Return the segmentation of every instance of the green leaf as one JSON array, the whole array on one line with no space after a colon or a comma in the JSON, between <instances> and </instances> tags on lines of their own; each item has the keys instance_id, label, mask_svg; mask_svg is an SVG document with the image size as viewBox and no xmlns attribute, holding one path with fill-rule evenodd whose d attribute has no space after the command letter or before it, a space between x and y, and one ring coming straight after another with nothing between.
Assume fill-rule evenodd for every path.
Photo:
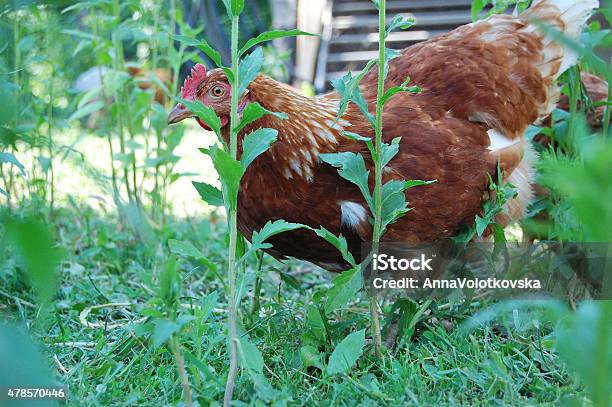
<instances>
[{"instance_id":1,"label":"green leaf","mask_svg":"<svg viewBox=\"0 0 612 407\"><path fill-rule=\"evenodd\" d=\"M232 69L227 67L222 67L221 69L223 70L226 75L227 79L228 79L229 83L233 83L234 79L234 73Z\"/></svg>"},{"instance_id":2,"label":"green leaf","mask_svg":"<svg viewBox=\"0 0 612 407\"><path fill-rule=\"evenodd\" d=\"M196 356L187 349L182 349L185 359L191 364L192 364L206 377L213 377L213 373L211 371L210 366L204 363Z\"/></svg>"},{"instance_id":3,"label":"green leaf","mask_svg":"<svg viewBox=\"0 0 612 407\"><path fill-rule=\"evenodd\" d=\"M210 45L206 40L203 40L196 46L201 50L213 61L217 67L222 68L223 66L221 56L221 54Z\"/></svg>"},{"instance_id":4,"label":"green leaf","mask_svg":"<svg viewBox=\"0 0 612 407\"><path fill-rule=\"evenodd\" d=\"M485 216L484 218L477 215L476 215L475 219L476 231L479 237L481 237L488 226L491 222L492 221L489 216Z\"/></svg>"},{"instance_id":5,"label":"green leaf","mask_svg":"<svg viewBox=\"0 0 612 407\"><path fill-rule=\"evenodd\" d=\"M420 93L422 90L417 85L409 86L408 85L412 79L409 76L401 85L392 87L386 90L381 99L381 102L383 105L387 103L391 97L398 93L403 92L410 92L414 94Z\"/></svg>"},{"instance_id":6,"label":"green leaf","mask_svg":"<svg viewBox=\"0 0 612 407\"><path fill-rule=\"evenodd\" d=\"M84 106L76 111L70 116L68 120L76 120L89 115L103 108L105 103L102 101L95 101Z\"/></svg>"},{"instance_id":7,"label":"green leaf","mask_svg":"<svg viewBox=\"0 0 612 407\"><path fill-rule=\"evenodd\" d=\"M0 163L5 163L3 162L9 163L17 167L19 170L22 176L26 176L25 168L12 153L0 152Z\"/></svg>"},{"instance_id":8,"label":"green leaf","mask_svg":"<svg viewBox=\"0 0 612 407\"><path fill-rule=\"evenodd\" d=\"M238 345L240 360L242 366L250 371L262 374L264 365L263 357L261 353L257 347L249 341L246 336L239 337Z\"/></svg>"},{"instance_id":9,"label":"green leaf","mask_svg":"<svg viewBox=\"0 0 612 407\"><path fill-rule=\"evenodd\" d=\"M407 181L403 181L404 185L404 190L415 187L429 185L437 182L437 180L426 181L420 180L411 180Z\"/></svg>"},{"instance_id":10,"label":"green leaf","mask_svg":"<svg viewBox=\"0 0 612 407\"><path fill-rule=\"evenodd\" d=\"M51 158L44 156L37 156L36 159L38 162L44 174L47 174L50 168L51 168L52 162Z\"/></svg>"},{"instance_id":11,"label":"green leaf","mask_svg":"<svg viewBox=\"0 0 612 407\"><path fill-rule=\"evenodd\" d=\"M525 132L524 138L528 141L531 142L533 141L534 137L541 133L543 130L543 128L538 126L530 125Z\"/></svg>"},{"instance_id":12,"label":"green leaf","mask_svg":"<svg viewBox=\"0 0 612 407\"><path fill-rule=\"evenodd\" d=\"M246 272L248 273L242 273L238 278L236 286L236 297L235 303L238 308L244 297L248 291L252 290L256 277L256 273Z\"/></svg>"},{"instance_id":13,"label":"green leaf","mask_svg":"<svg viewBox=\"0 0 612 407\"><path fill-rule=\"evenodd\" d=\"M181 327L178 323L165 319L160 319L155 321L155 327L153 333L153 346L157 348L166 342L167 340L171 338L173 334L179 331Z\"/></svg>"},{"instance_id":14,"label":"green leaf","mask_svg":"<svg viewBox=\"0 0 612 407\"><path fill-rule=\"evenodd\" d=\"M0 361L0 385L5 393L2 397L6 397L7 388L21 387L25 384L32 387L38 387L57 386L58 384L49 370L48 366L48 356L43 357L40 352L41 345L33 342L25 326L18 326L5 322L5 317L0 323ZM5 400L2 404L7 406L24 405L29 404L24 401L19 401ZM53 406L51 405L57 405L50 401L49 404L41 404L45 402L38 401L34 404Z\"/></svg>"},{"instance_id":15,"label":"green leaf","mask_svg":"<svg viewBox=\"0 0 612 407\"><path fill-rule=\"evenodd\" d=\"M373 139L372 138L364 137L356 133L345 131L344 130L344 135L348 138L356 141L360 141L365 143L369 151L373 161L377 160L378 155L375 148L374 147Z\"/></svg>"},{"instance_id":16,"label":"green leaf","mask_svg":"<svg viewBox=\"0 0 612 407\"><path fill-rule=\"evenodd\" d=\"M303 288L298 280L293 276L292 275L282 271L278 270L278 272L280 275L282 281L286 284L292 288L301 292L304 292Z\"/></svg>"},{"instance_id":17,"label":"green leaf","mask_svg":"<svg viewBox=\"0 0 612 407\"><path fill-rule=\"evenodd\" d=\"M401 137L397 137L392 140L391 144L382 143L382 168L386 167L391 160L396 156L399 151L399 144L401 140Z\"/></svg>"},{"instance_id":18,"label":"green leaf","mask_svg":"<svg viewBox=\"0 0 612 407\"><path fill-rule=\"evenodd\" d=\"M264 32L258 35L257 37L249 39L244 45L239 52L240 56L247 52L251 48L256 45L264 42L280 38L304 35L309 36L315 36L318 34L314 34L295 29L290 30L273 30Z\"/></svg>"},{"instance_id":19,"label":"green leaf","mask_svg":"<svg viewBox=\"0 0 612 407\"><path fill-rule=\"evenodd\" d=\"M244 0L230 0L231 4L231 7L232 15L237 16L241 14L244 8Z\"/></svg>"},{"instance_id":20,"label":"green leaf","mask_svg":"<svg viewBox=\"0 0 612 407\"><path fill-rule=\"evenodd\" d=\"M366 169L365 162L362 155L359 153L347 152L342 152L338 153L320 154L320 159L338 169L338 174L343 178L357 185L369 206L371 208L373 207L372 198L370 193L368 181L369 175L369 170Z\"/></svg>"},{"instance_id":21,"label":"green leaf","mask_svg":"<svg viewBox=\"0 0 612 407\"><path fill-rule=\"evenodd\" d=\"M326 342L327 334L326 323L321 314L319 308L313 305L308 305L306 312L306 325L312 333L316 339L322 342Z\"/></svg>"},{"instance_id":22,"label":"green leaf","mask_svg":"<svg viewBox=\"0 0 612 407\"><path fill-rule=\"evenodd\" d=\"M330 356L327 368L327 373L331 375L348 372L353 366L361 355L365 344L365 329L361 330L350 334L338 344Z\"/></svg>"},{"instance_id":23,"label":"green leaf","mask_svg":"<svg viewBox=\"0 0 612 407\"><path fill-rule=\"evenodd\" d=\"M0 79L0 100L10 101L15 99L19 93L20 89L16 84ZM17 107L15 103L5 103L0 110L0 126L4 125L10 122L16 118L17 113L16 109Z\"/></svg>"},{"instance_id":24,"label":"green leaf","mask_svg":"<svg viewBox=\"0 0 612 407\"><path fill-rule=\"evenodd\" d=\"M386 80L388 74L389 68L389 62L393 59L398 58L401 54L401 52L393 49L386 48L385 51L385 58L384 73L383 78Z\"/></svg>"},{"instance_id":25,"label":"green leaf","mask_svg":"<svg viewBox=\"0 0 612 407\"><path fill-rule=\"evenodd\" d=\"M332 80L332 85L341 96L341 100L338 106L337 118L340 118L345 112L349 102L355 103L370 123L373 129L375 126L375 117L369 112L367 103L363 97L359 85L360 81L376 62L376 60L371 60L357 76L353 77L351 72L349 72L343 77Z\"/></svg>"},{"instance_id":26,"label":"green leaf","mask_svg":"<svg viewBox=\"0 0 612 407\"><path fill-rule=\"evenodd\" d=\"M197 259L203 257L201 252L190 242L186 241L181 241L173 239L168 239L168 245L171 253L176 254L181 256L190 257Z\"/></svg>"},{"instance_id":27,"label":"green leaf","mask_svg":"<svg viewBox=\"0 0 612 407\"><path fill-rule=\"evenodd\" d=\"M260 155L269 149L272 144L277 140L278 131L276 129L264 128L263 129L259 129L247 135L243 140L243 151L240 159L243 167L246 170L251 163Z\"/></svg>"},{"instance_id":28,"label":"green leaf","mask_svg":"<svg viewBox=\"0 0 612 407\"><path fill-rule=\"evenodd\" d=\"M184 104L189 110L198 117L204 122L216 133L218 137L221 137L221 122L214 109L210 107L205 105L199 100L191 101L185 100L183 99L179 101Z\"/></svg>"},{"instance_id":29,"label":"green leaf","mask_svg":"<svg viewBox=\"0 0 612 407\"><path fill-rule=\"evenodd\" d=\"M18 139L18 134L14 131L11 129L4 127L0 127L0 146L7 147L11 146L16 149L16 143Z\"/></svg>"},{"instance_id":30,"label":"green leaf","mask_svg":"<svg viewBox=\"0 0 612 407\"><path fill-rule=\"evenodd\" d=\"M394 16L391 22L387 28L385 34L385 38L393 31L399 28L405 30L411 28L415 23L414 18L405 18L399 14Z\"/></svg>"},{"instance_id":31,"label":"green leaf","mask_svg":"<svg viewBox=\"0 0 612 407\"><path fill-rule=\"evenodd\" d=\"M276 222L268 221L261 230L252 232L251 251L262 249L272 248L271 244L265 242L268 238L281 233L302 228L308 228L308 226L296 223L291 223L284 220L277 220Z\"/></svg>"},{"instance_id":32,"label":"green leaf","mask_svg":"<svg viewBox=\"0 0 612 407\"><path fill-rule=\"evenodd\" d=\"M191 37L183 35L174 35L173 37L175 40L185 44L189 46L193 46L196 47L200 45L201 41Z\"/></svg>"},{"instance_id":33,"label":"green leaf","mask_svg":"<svg viewBox=\"0 0 612 407\"><path fill-rule=\"evenodd\" d=\"M388 89L385 92L381 99L381 102L384 106L392 96L405 90L402 86L395 86Z\"/></svg>"},{"instance_id":34,"label":"green leaf","mask_svg":"<svg viewBox=\"0 0 612 407\"><path fill-rule=\"evenodd\" d=\"M610 327L612 326L612 301L583 301L576 313L567 312L561 320L556 331L556 347L562 359L577 373L586 387L593 406L609 406L612 399L612 335Z\"/></svg>"},{"instance_id":35,"label":"green leaf","mask_svg":"<svg viewBox=\"0 0 612 407\"><path fill-rule=\"evenodd\" d=\"M192 181L192 184L195 188L201 197L203 201L210 205L219 207L224 205L223 196L222 192L217 188L213 186L206 183L200 182Z\"/></svg>"},{"instance_id":36,"label":"green leaf","mask_svg":"<svg viewBox=\"0 0 612 407\"><path fill-rule=\"evenodd\" d=\"M388 225L393 223L410 211L404 192L408 189L418 186L428 185L437 181L429 181L413 180L409 181L391 180L383 185L382 192L382 211L381 215L382 221L382 230L384 231Z\"/></svg>"},{"instance_id":37,"label":"green leaf","mask_svg":"<svg viewBox=\"0 0 612 407\"><path fill-rule=\"evenodd\" d=\"M176 256L171 255L166 263L165 267L159 274L159 297L164 301L166 305L172 308L175 307L179 297L180 287L180 278L177 272Z\"/></svg>"},{"instance_id":38,"label":"green leaf","mask_svg":"<svg viewBox=\"0 0 612 407\"><path fill-rule=\"evenodd\" d=\"M327 314L347 304L350 299L355 297L356 294L363 285L363 279L360 266L346 271L334 278L333 285L329 291L324 308L326 314Z\"/></svg>"},{"instance_id":39,"label":"green leaf","mask_svg":"<svg viewBox=\"0 0 612 407\"><path fill-rule=\"evenodd\" d=\"M254 121L259 119L264 116L269 114L273 115L278 118L283 119L287 119L288 115L284 113L276 112L272 112L266 109L256 102L248 103L242 113L242 117L240 122L235 129L236 132L238 132L244 128L245 126Z\"/></svg>"},{"instance_id":40,"label":"green leaf","mask_svg":"<svg viewBox=\"0 0 612 407\"><path fill-rule=\"evenodd\" d=\"M5 239L16 251L27 273L29 280L34 288L41 303L49 302L55 292L56 282L56 269L64 254L62 250L58 248L55 239L49 231L46 224L33 215L21 218L15 215L3 214L0 218L0 223L4 228Z\"/></svg>"},{"instance_id":41,"label":"green leaf","mask_svg":"<svg viewBox=\"0 0 612 407\"><path fill-rule=\"evenodd\" d=\"M226 9L226 12L227 16L231 18L233 14L232 8L231 5L230 0L222 0L223 3Z\"/></svg>"},{"instance_id":42,"label":"green leaf","mask_svg":"<svg viewBox=\"0 0 612 407\"><path fill-rule=\"evenodd\" d=\"M242 96L245 91L250 83L255 79L261 70L264 61L263 52L261 48L257 48L240 62L238 70L239 72L239 80L238 95Z\"/></svg>"},{"instance_id":43,"label":"green leaf","mask_svg":"<svg viewBox=\"0 0 612 407\"><path fill-rule=\"evenodd\" d=\"M393 223L410 211L404 192L404 181L392 180L383 185L382 192L382 196L381 229L384 232L389 224Z\"/></svg>"},{"instance_id":44,"label":"green leaf","mask_svg":"<svg viewBox=\"0 0 612 407\"><path fill-rule=\"evenodd\" d=\"M352 140L366 142L364 143L372 142L372 138L362 136L356 133L347 131L344 131L344 135L348 138Z\"/></svg>"},{"instance_id":45,"label":"green leaf","mask_svg":"<svg viewBox=\"0 0 612 407\"><path fill-rule=\"evenodd\" d=\"M329 243L333 245L341 254L344 260L348 262L351 266L355 267L356 263L353 256L348 249L348 245L346 239L341 235L337 236L322 226L318 229L314 230L316 234L324 239Z\"/></svg>"},{"instance_id":46,"label":"green leaf","mask_svg":"<svg viewBox=\"0 0 612 407\"><path fill-rule=\"evenodd\" d=\"M200 309L198 312L199 323L201 324L205 322L212 313L214 309L218 302L218 294L215 290L207 295L202 299Z\"/></svg>"},{"instance_id":47,"label":"green leaf","mask_svg":"<svg viewBox=\"0 0 612 407\"><path fill-rule=\"evenodd\" d=\"M244 173L243 165L238 161L234 159L225 151L215 145L208 150L208 151L216 170L219 175L223 190L224 201L227 206L232 209L236 209L238 192L241 179Z\"/></svg>"},{"instance_id":48,"label":"green leaf","mask_svg":"<svg viewBox=\"0 0 612 407\"><path fill-rule=\"evenodd\" d=\"M473 21L477 21L481 12L484 8L490 1L491 0L474 0L472 1L471 12L471 16Z\"/></svg>"},{"instance_id":49,"label":"green leaf","mask_svg":"<svg viewBox=\"0 0 612 407\"><path fill-rule=\"evenodd\" d=\"M303 366L307 368L308 367L316 367L321 370L323 370L322 359L322 354L318 350L318 349L311 345L305 345L300 348L300 358Z\"/></svg>"}]
</instances>

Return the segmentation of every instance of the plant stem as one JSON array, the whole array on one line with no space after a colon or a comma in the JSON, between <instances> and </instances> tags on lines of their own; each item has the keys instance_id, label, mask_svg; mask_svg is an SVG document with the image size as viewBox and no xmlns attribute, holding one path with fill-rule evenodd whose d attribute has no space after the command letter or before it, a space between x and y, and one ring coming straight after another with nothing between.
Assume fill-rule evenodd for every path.
<instances>
[{"instance_id":1,"label":"plant stem","mask_svg":"<svg viewBox=\"0 0 612 407\"><path fill-rule=\"evenodd\" d=\"M47 118L47 124L48 128L47 137L47 146L49 158L49 166L48 170L49 176L50 193L49 210L49 216L52 217L54 208L55 187L54 182L55 182L53 162L53 135L52 131L53 121L53 111L54 93L53 76L51 76L50 81L50 100L48 105Z\"/></svg>"},{"instance_id":2,"label":"plant stem","mask_svg":"<svg viewBox=\"0 0 612 407\"><path fill-rule=\"evenodd\" d=\"M118 196L117 173L114 162L114 150L112 142L112 132L107 129L107 137L106 137L109 147L111 174L113 193ZM106 94L104 76L101 69L98 70L100 84L100 88L102 99L105 103L110 104L108 98ZM92 45L95 50L98 46L98 27L96 18L92 18ZM96 55L96 60L97 64L101 67L100 60Z\"/></svg>"},{"instance_id":3,"label":"plant stem","mask_svg":"<svg viewBox=\"0 0 612 407\"><path fill-rule=\"evenodd\" d=\"M224 407L230 407L232 399L234 386L238 367L237 363L238 354L237 356L238 349L236 295L236 256L238 235L237 226L237 202L230 202L228 208L229 246L228 269L229 291L229 343L230 365L224 396ZM230 154L233 159L237 159L237 134L234 130L237 123L237 111L239 96L236 91L239 87L239 72L238 68L239 64L238 52L239 16L235 14L232 18L231 47L232 67L234 78L232 86L230 120Z\"/></svg>"},{"instance_id":4,"label":"plant stem","mask_svg":"<svg viewBox=\"0 0 612 407\"><path fill-rule=\"evenodd\" d=\"M606 138L609 133L609 123L611 118L612 108L610 105L612 102L612 70L608 69L608 73L607 77L608 83L608 91L606 108L605 108L603 120L603 134ZM612 63L612 57L611 60Z\"/></svg>"},{"instance_id":5,"label":"plant stem","mask_svg":"<svg viewBox=\"0 0 612 407\"><path fill-rule=\"evenodd\" d=\"M159 45L156 36L153 36L151 47L151 77L156 76L157 74L158 51ZM160 163L157 161L154 171L154 190L153 192L158 194L160 206L159 210L163 212L164 208L161 204L161 193L159 189ZM153 105L156 103L155 98L157 90L153 85L153 95L150 106L149 123L147 130L146 140L150 139L152 127L153 127L152 120ZM159 12L158 5L155 5L153 9L153 32L158 33L159 17ZM156 147L155 158L160 156L162 141L162 135L156 131ZM151 216L155 218L156 214L156 205L152 204L151 207ZM174 8L172 4L171 9L171 16L174 12ZM142 175L144 181L146 173ZM154 84L153 80L150 79L151 83ZM146 152L148 153L148 142ZM173 26L171 24L171 30L173 30Z\"/></svg>"},{"instance_id":6,"label":"plant stem","mask_svg":"<svg viewBox=\"0 0 612 407\"><path fill-rule=\"evenodd\" d=\"M118 0L113 0L113 10L115 21L114 29L112 36L115 54L115 57L113 62L114 68L117 71L121 70L121 60L120 56L123 52L121 41L117 34L120 20L120 6ZM124 129L123 110L128 106L121 106L123 101L120 98L120 93L119 89L115 89L115 101L117 108L118 129L120 145L120 151L123 157L125 157L125 140ZM127 167L124 163L123 168L123 176L128 198L130 200L132 200L129 178L129 172Z\"/></svg>"},{"instance_id":7,"label":"plant stem","mask_svg":"<svg viewBox=\"0 0 612 407\"><path fill-rule=\"evenodd\" d=\"M260 274L262 266L263 260L263 252L259 251L257 253L257 259L258 259L256 272L257 274L256 279L254 285L254 293L251 311L251 316L254 316L257 311L259 310L260 306L260 296L261 292L262 280Z\"/></svg>"},{"instance_id":8,"label":"plant stem","mask_svg":"<svg viewBox=\"0 0 612 407\"><path fill-rule=\"evenodd\" d=\"M192 396L187 373L185 369L184 358L181 351L179 342L174 335L170 341L170 346L176 362L179 375L181 382L182 389L183 393L183 397L185 401L185 405L188 407L192 407Z\"/></svg>"},{"instance_id":9,"label":"plant stem","mask_svg":"<svg viewBox=\"0 0 612 407\"><path fill-rule=\"evenodd\" d=\"M382 231L382 139L383 125L382 120L383 106L382 99L384 92L385 50L386 6L386 0L380 0L378 9L379 11L379 44L377 94L375 125L375 146L376 156L374 160L375 168L374 205L374 216L373 243L372 248L374 253L378 252ZM380 358L381 352L382 341L380 329L380 323L378 311L377 294L375 290L371 290L369 293L371 320L371 327L375 353Z\"/></svg>"},{"instance_id":10,"label":"plant stem","mask_svg":"<svg viewBox=\"0 0 612 407\"><path fill-rule=\"evenodd\" d=\"M52 218L54 209L55 199L55 181L53 159L53 125L54 127L53 107L55 95L54 78L58 64L57 58L57 53L52 40L56 37L53 27L57 26L56 21L51 21L50 26L46 33L46 42L49 53L49 61L51 65L51 74L49 80L49 102L47 106L47 151L49 158L49 165L47 174L48 178L47 179L49 187L49 218Z\"/></svg>"},{"instance_id":11,"label":"plant stem","mask_svg":"<svg viewBox=\"0 0 612 407\"><path fill-rule=\"evenodd\" d=\"M21 57L19 49L20 36L19 25L19 14L18 14L16 1L13 1L13 10L14 14L13 23L13 39L14 63L13 67L14 77L14 84L17 85L17 94L14 101L15 107L14 124L14 128L16 128L19 122L20 108L21 88L20 83L20 71ZM12 208L13 184L13 171L9 167L8 180L5 180L5 186L7 194L7 204L8 208Z\"/></svg>"},{"instance_id":12,"label":"plant stem","mask_svg":"<svg viewBox=\"0 0 612 407\"><path fill-rule=\"evenodd\" d=\"M187 47L184 43L179 43L176 57L173 61L173 64L171 68L172 78L169 91L171 96L172 95L176 94L179 88L179 79L180 69L184 61L184 55ZM168 207L167 202L167 196L168 186L167 184L168 174L171 170L167 165L164 176L162 176L161 192L159 193L162 219L162 223L164 223L166 214L165 209ZM170 0L170 12L171 16L170 27L171 34L177 33L176 4L176 0ZM170 46L174 46L174 42L173 40Z\"/></svg>"}]
</instances>

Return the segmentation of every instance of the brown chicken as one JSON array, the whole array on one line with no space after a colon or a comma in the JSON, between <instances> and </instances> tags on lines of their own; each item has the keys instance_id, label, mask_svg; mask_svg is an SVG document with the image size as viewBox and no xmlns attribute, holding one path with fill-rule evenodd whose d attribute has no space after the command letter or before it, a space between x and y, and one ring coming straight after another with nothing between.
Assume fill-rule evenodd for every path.
<instances>
[{"instance_id":1,"label":"brown chicken","mask_svg":"<svg viewBox=\"0 0 612 407\"><path fill-rule=\"evenodd\" d=\"M408 189L406 196L413 210L390 226L382 240L405 242L435 242L453 237L466 224L473 222L488 195L489 175L495 175L498 161L507 180L517 187L518 197L509 203L500 221L507 223L521 218L527 203L532 197L531 182L533 154L522 137L527 126L549 116L560 96L555 80L576 61L576 56L542 33L536 21L543 22L573 39L578 39L584 25L599 1L593 0L536 0L530 9L518 16L499 15L468 25L401 51L401 55L391 61L385 87L398 86L408 77L424 90L420 94L398 93L385 105L383 116L383 138L386 143L401 136L400 150L384 171L383 180L438 180L434 184ZM241 107L250 101L259 103L268 110L289 114L286 120L267 115L248 126L239 133L239 153L242 137L259 127L278 129L278 140L248 168L242 180L238 200L238 228L248 238L270 220L283 219L316 227L322 226L347 238L351 252L360 259L360 244L371 240L370 211L357 187L339 176L337 170L318 159L320 154L346 151L361 152L370 171L370 183L373 188L373 167L365 144L346 138L344 130L372 138L374 132L357 107L351 104L344 115L336 123L339 95L335 92L312 98L303 96L290 87L260 74L248 87L248 91L241 95ZM337 250L310 231L298 230L273 236L271 253L279 258L289 256L307 260L331 271L340 271L347 267ZM198 64L182 86L183 99L197 99L214 109L221 120L223 137L228 138L231 87L221 69L208 71ZM375 108L377 72L374 68L361 81L361 91L372 113ZM175 123L194 115L179 103L169 115L168 123Z\"/></svg>"},{"instance_id":2,"label":"brown chicken","mask_svg":"<svg viewBox=\"0 0 612 407\"><path fill-rule=\"evenodd\" d=\"M608 97L608 82L605 80L595 75L584 72L581 74L581 78L586 94L592 103L601 102L606 102ZM590 126L594 129L601 129L603 125L606 106L602 104L603 105L596 106L591 110L587 111L587 120ZM570 111L570 102L567 95L562 95L557 107L568 112ZM581 104L579 101L578 108L581 108Z\"/></svg>"},{"instance_id":3,"label":"brown chicken","mask_svg":"<svg viewBox=\"0 0 612 407\"><path fill-rule=\"evenodd\" d=\"M608 82L597 76L589 73L583 72L581 76L584 91L592 103L602 102L606 102L608 98ZM600 130L603 128L606 106L602 104L586 111L586 120L593 130ZM557 105L558 108L567 112L570 112L570 101L568 96L563 93ZM535 137L535 141L546 148L551 142L551 138L543 134L540 134ZM553 125L551 116L544 121L545 125L549 127ZM581 101L578 101L578 109L583 108Z\"/></svg>"},{"instance_id":4,"label":"brown chicken","mask_svg":"<svg viewBox=\"0 0 612 407\"><path fill-rule=\"evenodd\" d=\"M154 75L158 82L150 80L151 72L137 66L127 66L127 71L132 77L136 79L137 86L141 89L144 90L153 88L155 92L154 97L155 101L162 105L166 102L167 98L163 89L159 86L159 82L168 88L172 82L172 73L169 69L160 68L156 69Z\"/></svg>"}]
</instances>

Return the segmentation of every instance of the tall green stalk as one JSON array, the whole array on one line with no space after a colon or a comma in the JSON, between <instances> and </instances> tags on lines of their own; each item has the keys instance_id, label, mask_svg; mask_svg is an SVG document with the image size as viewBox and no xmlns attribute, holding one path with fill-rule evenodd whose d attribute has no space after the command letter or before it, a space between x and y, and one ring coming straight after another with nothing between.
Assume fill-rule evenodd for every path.
<instances>
[{"instance_id":1,"label":"tall green stalk","mask_svg":"<svg viewBox=\"0 0 612 407\"><path fill-rule=\"evenodd\" d=\"M14 64L13 68L14 76L14 83L17 87L17 94L14 101L15 105L14 128L16 128L19 122L21 93L20 74L21 56L19 48L20 36L19 15L17 11L17 2L13 1L14 18L13 19L13 38ZM8 181L5 180L6 193L8 193L7 202L8 207L11 208L12 204L14 174L12 170L9 170Z\"/></svg>"},{"instance_id":2,"label":"tall green stalk","mask_svg":"<svg viewBox=\"0 0 612 407\"><path fill-rule=\"evenodd\" d=\"M229 300L229 342L230 366L224 396L224 407L230 407L232 399L234 386L238 367L238 346L237 323L236 296L236 272L237 268L236 257L238 239L237 222L237 202L232 202L228 206L229 249L228 266ZM234 79L232 85L230 120L230 155L235 161L237 158L238 133L234 130L238 123L238 117L237 113L239 97L237 90L239 89L239 63L238 46L239 24L239 15L233 15L232 20L231 43L231 51L232 67Z\"/></svg>"},{"instance_id":3,"label":"tall green stalk","mask_svg":"<svg viewBox=\"0 0 612 407\"><path fill-rule=\"evenodd\" d=\"M47 147L49 158L49 166L48 170L49 180L49 215L52 216L53 215L55 195L55 182L53 160L53 112L54 94L53 75L50 79L50 98L49 103L47 107L47 124L48 128L47 133Z\"/></svg>"},{"instance_id":4,"label":"tall green stalk","mask_svg":"<svg viewBox=\"0 0 612 407\"><path fill-rule=\"evenodd\" d=\"M172 352L175 359L177 366L179 377L181 381L181 385L183 394L183 398L187 407L191 407L193 405L191 389L189 382L187 371L186 372L184 357L181 348L180 342L174 334L169 342L170 348Z\"/></svg>"},{"instance_id":5,"label":"tall green stalk","mask_svg":"<svg viewBox=\"0 0 612 407\"><path fill-rule=\"evenodd\" d=\"M151 45L151 75L157 75L158 55L159 44L155 35L154 34ZM154 171L154 191L158 194L160 204L159 210L164 213L164 208L162 205L162 194L159 188L160 186L159 180L160 176L160 165L159 161L155 166ZM153 9L153 32L157 34L159 27L159 10L156 4ZM156 152L155 156L159 158L162 142L162 135L158 132L156 132ZM152 121L152 113L149 116L149 123L146 136L146 140L147 146L146 151L149 152L148 144L153 126ZM155 205L151 205L151 217L156 215L155 209L156 211ZM153 88L153 95L150 106L152 107L155 102L155 88ZM173 4L171 7L171 18L174 19L173 13L175 12ZM171 32L174 32L174 24L171 23L170 28ZM143 176L143 181L144 183L145 176ZM170 91L174 94L174 90ZM151 113L154 110L150 109Z\"/></svg>"},{"instance_id":6,"label":"tall green stalk","mask_svg":"<svg viewBox=\"0 0 612 407\"><path fill-rule=\"evenodd\" d=\"M115 23L112 36L115 54L113 64L116 71L121 71L124 67L122 63L123 49L121 41L117 34L120 21L120 6L118 0L113 0L113 12ZM119 139L120 145L120 152L124 158L126 153L125 141L123 107L121 105L124 101L122 100L123 92L118 89L115 92L115 103L118 105L117 112ZM135 199L132 195L132 191L130 187L129 169L124 164L123 172L123 176L126 189L127 195L130 200Z\"/></svg>"},{"instance_id":7,"label":"tall green stalk","mask_svg":"<svg viewBox=\"0 0 612 407\"><path fill-rule=\"evenodd\" d=\"M608 73L607 77L608 83L608 94L606 102L607 102L603 117L603 134L607 137L609 133L609 126L612 113L612 105L611 107L612 99L612 71L610 70L610 66L608 66ZM612 57L610 62L612 64Z\"/></svg>"},{"instance_id":8,"label":"tall green stalk","mask_svg":"<svg viewBox=\"0 0 612 407\"><path fill-rule=\"evenodd\" d=\"M384 86L384 76L386 63L385 58L386 11L386 0L380 0L378 9L379 23L379 45L377 94L375 124L375 146L376 156L374 160L375 168L374 205L374 222L372 247L375 254L378 250L382 232L382 140L383 125L382 121ZM376 291L372 290L369 294L370 298L371 325L374 348L377 356L381 356L381 349L382 343Z\"/></svg>"},{"instance_id":9,"label":"tall green stalk","mask_svg":"<svg viewBox=\"0 0 612 407\"><path fill-rule=\"evenodd\" d=\"M112 141L112 132L107 128L106 137L109 146L111 177L114 194L118 194L117 173L114 162L114 149ZM97 18L91 18L92 24L92 48L97 49L99 44L98 41L99 36L98 31L98 25ZM101 69L97 70L99 74L100 88L102 99L107 104L109 100L106 91L104 76ZM101 62L96 53L96 62L101 66Z\"/></svg>"},{"instance_id":10,"label":"tall green stalk","mask_svg":"<svg viewBox=\"0 0 612 407\"><path fill-rule=\"evenodd\" d=\"M54 17L46 33L46 38L47 48L50 54L49 60L52 68L49 82L49 102L47 106L47 152L49 159L49 165L47 174L47 178L49 191L49 216L52 218L55 204L55 174L53 160L54 156L53 151L53 131L54 123L53 108L55 97L54 77L58 68L59 60L57 51L53 44L54 38L56 38L54 27L57 27L57 21Z\"/></svg>"}]
</instances>

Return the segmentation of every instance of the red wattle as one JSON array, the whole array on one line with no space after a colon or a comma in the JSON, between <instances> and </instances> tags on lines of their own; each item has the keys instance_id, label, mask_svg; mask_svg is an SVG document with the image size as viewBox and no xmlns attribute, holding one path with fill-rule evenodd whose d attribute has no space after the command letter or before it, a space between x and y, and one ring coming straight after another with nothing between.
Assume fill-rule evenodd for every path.
<instances>
[{"instance_id":1,"label":"red wattle","mask_svg":"<svg viewBox=\"0 0 612 407\"><path fill-rule=\"evenodd\" d=\"M209 126L203 121L198 117L195 118L199 125L206 130L211 131L212 131L212 128ZM229 122L229 118L225 116L221 116L220 119L221 124L221 128L225 127L228 123Z\"/></svg>"},{"instance_id":2,"label":"red wattle","mask_svg":"<svg viewBox=\"0 0 612 407\"><path fill-rule=\"evenodd\" d=\"M196 117L196 120L200 126L206 130L211 131L213 130L203 121L198 117Z\"/></svg>"}]
</instances>

